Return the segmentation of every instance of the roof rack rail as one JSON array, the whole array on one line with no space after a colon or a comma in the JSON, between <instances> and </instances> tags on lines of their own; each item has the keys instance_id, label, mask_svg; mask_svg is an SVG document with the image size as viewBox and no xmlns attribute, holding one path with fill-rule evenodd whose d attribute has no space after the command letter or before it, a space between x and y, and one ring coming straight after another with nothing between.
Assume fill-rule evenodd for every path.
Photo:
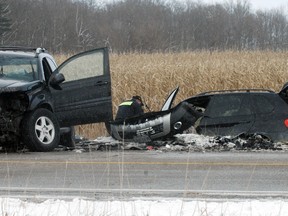
<instances>
[{"instance_id":1,"label":"roof rack rail","mask_svg":"<svg viewBox=\"0 0 288 216\"><path fill-rule=\"evenodd\" d=\"M265 92L274 93L274 91L267 89L232 89L230 90L218 90L205 92L198 94L198 96L211 94L215 94L220 93L218 94L225 93L241 92Z\"/></svg>"},{"instance_id":2,"label":"roof rack rail","mask_svg":"<svg viewBox=\"0 0 288 216\"><path fill-rule=\"evenodd\" d=\"M48 51L44 48L42 48L38 47L37 49L36 47L36 54L43 53L47 52Z\"/></svg>"},{"instance_id":3,"label":"roof rack rail","mask_svg":"<svg viewBox=\"0 0 288 216\"><path fill-rule=\"evenodd\" d=\"M48 51L44 48L38 47L39 48L31 47L15 46L0 46L0 50L5 51L17 51L36 52L38 54L42 52L43 54L43 52L47 52Z\"/></svg>"},{"instance_id":4,"label":"roof rack rail","mask_svg":"<svg viewBox=\"0 0 288 216\"><path fill-rule=\"evenodd\" d=\"M15 51L13 50L18 51L33 51L35 52L37 48L30 47L16 46L0 46L0 50L7 51Z\"/></svg>"}]
</instances>

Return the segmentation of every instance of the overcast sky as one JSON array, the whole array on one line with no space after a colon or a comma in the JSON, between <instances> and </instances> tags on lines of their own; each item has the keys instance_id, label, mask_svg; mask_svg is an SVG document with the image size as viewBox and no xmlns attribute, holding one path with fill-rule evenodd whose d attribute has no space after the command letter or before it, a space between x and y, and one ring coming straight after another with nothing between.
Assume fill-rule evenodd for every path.
<instances>
[{"instance_id":1,"label":"overcast sky","mask_svg":"<svg viewBox=\"0 0 288 216\"><path fill-rule=\"evenodd\" d=\"M268 9L283 8L287 10L288 10L288 0L246 0L251 3L252 8L257 10L258 9L264 9L264 10ZM209 3L218 3L229 2L229 0L202 0L202 2ZM234 2L238 2L235 0L234 0Z\"/></svg>"}]
</instances>

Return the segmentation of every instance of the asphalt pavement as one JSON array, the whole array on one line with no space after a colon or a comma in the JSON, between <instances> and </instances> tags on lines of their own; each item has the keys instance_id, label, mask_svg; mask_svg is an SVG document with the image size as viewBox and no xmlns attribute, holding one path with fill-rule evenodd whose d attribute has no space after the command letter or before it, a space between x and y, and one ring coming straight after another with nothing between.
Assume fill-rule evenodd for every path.
<instances>
[{"instance_id":1,"label":"asphalt pavement","mask_svg":"<svg viewBox=\"0 0 288 216\"><path fill-rule=\"evenodd\" d=\"M87 152L65 151L58 151L43 153L36 152L14 153L0 153L0 192L2 196L31 197L45 198L50 197L79 197L103 199L120 198L126 199L136 197L179 197L183 198L208 197L226 197L230 198L253 197L288 197L288 152L271 151L263 152L172 152L146 151L135 151L114 150L110 151L95 151Z\"/></svg>"}]
</instances>

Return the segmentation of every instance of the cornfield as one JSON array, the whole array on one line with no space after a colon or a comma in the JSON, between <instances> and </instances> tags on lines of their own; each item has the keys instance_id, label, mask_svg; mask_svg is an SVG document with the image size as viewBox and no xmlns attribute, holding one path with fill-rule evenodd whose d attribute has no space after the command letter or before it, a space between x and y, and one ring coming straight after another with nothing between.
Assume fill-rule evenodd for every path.
<instances>
[{"instance_id":1,"label":"cornfield","mask_svg":"<svg viewBox=\"0 0 288 216\"><path fill-rule=\"evenodd\" d=\"M181 87L174 103L175 104L186 98L202 92L216 90L230 89L263 88L279 91L288 79L288 52L258 51L247 51L243 52L231 51L216 52L202 51L197 52L167 53L154 53L150 54L134 53L120 54L110 53L110 66L112 82L112 89L113 111L115 115L118 105L122 100L131 98L134 95L141 95L145 102L150 108L151 111L158 111L161 107L169 93L176 87ZM76 130L78 134L94 140L97 136L106 136L107 132L103 124L79 125ZM66 58L59 56L59 61Z\"/></svg>"}]
</instances>

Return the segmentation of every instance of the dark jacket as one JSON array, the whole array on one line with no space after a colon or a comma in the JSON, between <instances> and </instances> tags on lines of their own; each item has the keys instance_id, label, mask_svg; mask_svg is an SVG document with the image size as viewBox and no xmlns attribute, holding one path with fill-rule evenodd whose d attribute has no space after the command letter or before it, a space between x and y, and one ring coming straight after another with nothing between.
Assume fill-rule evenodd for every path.
<instances>
[{"instance_id":1,"label":"dark jacket","mask_svg":"<svg viewBox=\"0 0 288 216\"><path fill-rule=\"evenodd\" d=\"M125 120L127 118L134 116L143 114L144 112L141 104L138 103L135 99L131 99L123 102L119 105L118 110L116 115L115 120Z\"/></svg>"}]
</instances>

